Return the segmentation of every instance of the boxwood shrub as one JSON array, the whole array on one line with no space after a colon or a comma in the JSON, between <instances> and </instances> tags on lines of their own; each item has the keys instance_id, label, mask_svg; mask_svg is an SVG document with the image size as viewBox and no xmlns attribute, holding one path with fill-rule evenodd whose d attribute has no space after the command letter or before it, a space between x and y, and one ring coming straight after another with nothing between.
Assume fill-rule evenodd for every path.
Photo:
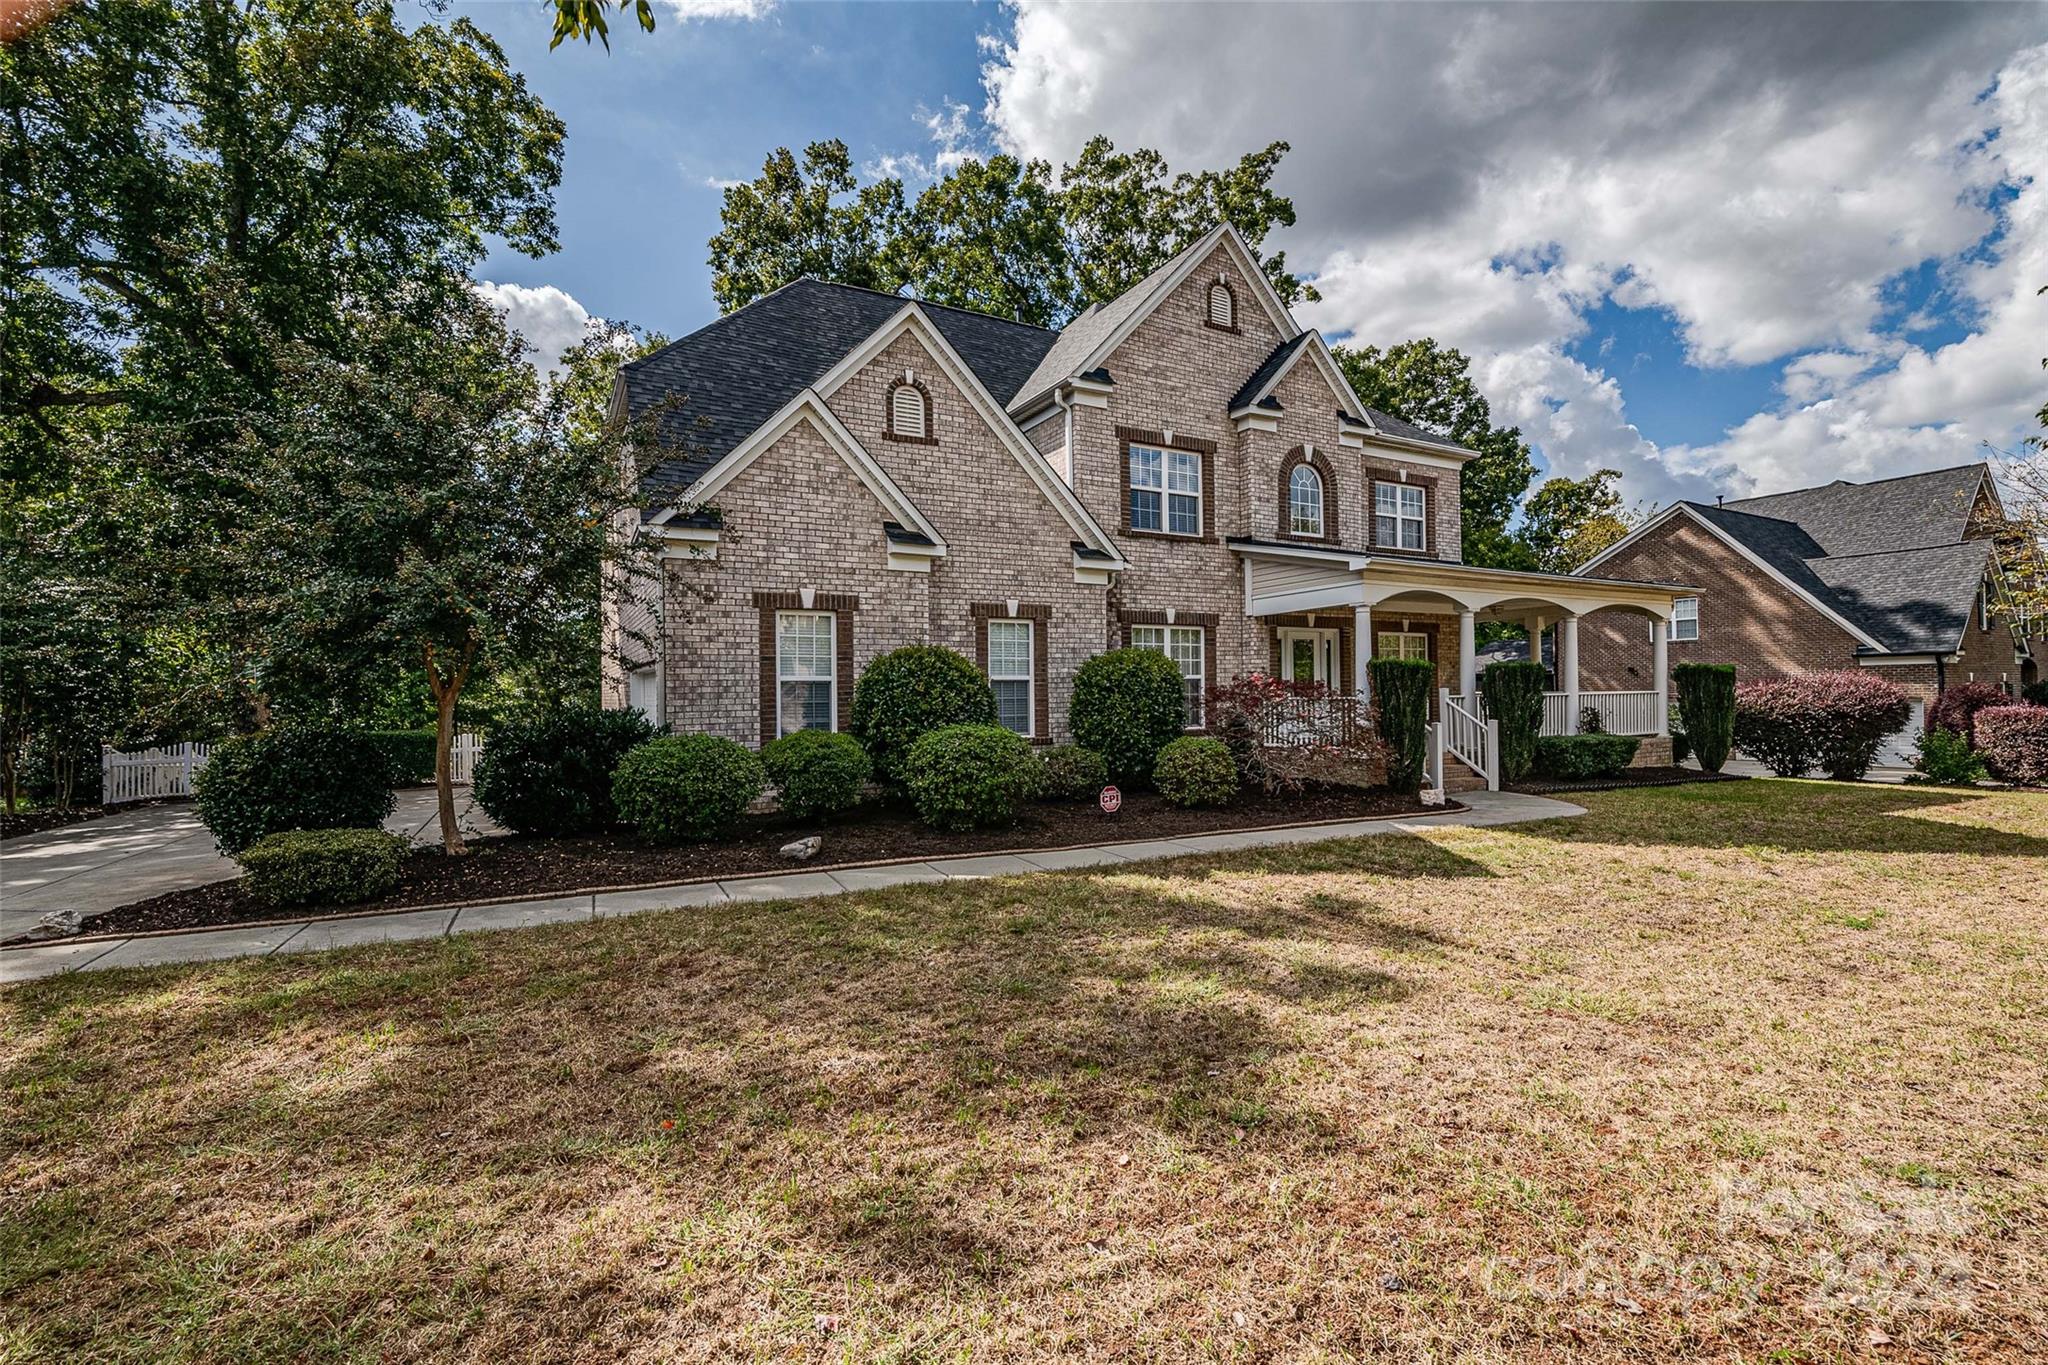
<instances>
[{"instance_id":1,"label":"boxwood shrub","mask_svg":"<svg viewBox=\"0 0 2048 1365\"><path fill-rule=\"evenodd\" d=\"M648 843L667 844L713 838L731 827L764 786L765 774L761 760L744 746L723 737L696 734L655 738L633 748L620 761L613 778L611 800L620 818Z\"/></svg>"},{"instance_id":2,"label":"boxwood shrub","mask_svg":"<svg viewBox=\"0 0 2048 1365\"><path fill-rule=\"evenodd\" d=\"M992 688L973 663L952 650L934 646L907 646L877 657L868 664L855 685L848 729L865 746L879 778L894 785L904 781L903 767L909 750L921 736L942 727L959 724L992 724L997 720Z\"/></svg>"},{"instance_id":3,"label":"boxwood shrub","mask_svg":"<svg viewBox=\"0 0 2048 1365\"><path fill-rule=\"evenodd\" d=\"M1974 717L1978 751L1992 775L2006 781L2029 785L2048 785L2048 707L2028 705L2007 705L1978 711Z\"/></svg>"},{"instance_id":4,"label":"boxwood shrub","mask_svg":"<svg viewBox=\"0 0 2048 1365\"><path fill-rule=\"evenodd\" d=\"M1697 755L1704 772L1719 773L1734 744L1736 717L1736 670L1733 664L1681 663L1671 670L1678 698L1679 725L1673 732L1674 761L1683 761L1679 741L1682 733L1685 747Z\"/></svg>"},{"instance_id":5,"label":"boxwood shrub","mask_svg":"<svg viewBox=\"0 0 2048 1365\"><path fill-rule=\"evenodd\" d=\"M1569 736L1541 736L1535 745L1534 770L1539 776L1560 781L1590 780L1614 776L1628 767L1640 744L1639 737L1605 734L1581 734Z\"/></svg>"},{"instance_id":6,"label":"boxwood shrub","mask_svg":"<svg viewBox=\"0 0 2048 1365\"><path fill-rule=\"evenodd\" d=\"M310 725L284 725L218 743L194 781L198 814L226 854L238 854L265 836L289 830L378 827L395 804L393 785L384 754L363 732Z\"/></svg>"},{"instance_id":7,"label":"boxwood shrub","mask_svg":"<svg viewBox=\"0 0 2048 1365\"><path fill-rule=\"evenodd\" d=\"M1499 723L1499 754L1502 783L1518 781L1527 776L1534 761L1535 745L1542 728L1547 670L1539 663L1524 661L1501 661L1490 665L1479 675L1478 688L1485 707L1485 714Z\"/></svg>"},{"instance_id":8,"label":"boxwood shrub","mask_svg":"<svg viewBox=\"0 0 2048 1365\"><path fill-rule=\"evenodd\" d=\"M377 898L394 890L409 847L408 840L379 829L339 828L288 831L265 836L241 851L236 858L247 875L251 893L271 906L347 905Z\"/></svg>"},{"instance_id":9,"label":"boxwood shrub","mask_svg":"<svg viewBox=\"0 0 2048 1365\"><path fill-rule=\"evenodd\" d=\"M760 757L768 780L778 788L780 809L795 819L809 821L831 817L857 805L873 768L866 750L851 735L806 729L787 735L764 746Z\"/></svg>"},{"instance_id":10,"label":"boxwood shrub","mask_svg":"<svg viewBox=\"0 0 2048 1365\"><path fill-rule=\"evenodd\" d=\"M1799 777L1816 767L1838 780L1858 780L1865 774L1884 738L1900 729L1910 716L1910 700L1900 687L1860 670L1831 672L1745 682L1736 687L1735 742L1744 752L1766 764L1778 776Z\"/></svg>"},{"instance_id":11,"label":"boxwood shrub","mask_svg":"<svg viewBox=\"0 0 2048 1365\"><path fill-rule=\"evenodd\" d=\"M414 730L379 730L366 732L365 738L379 749L389 766L392 780L395 786L414 786L434 783L435 777L437 730L429 728Z\"/></svg>"},{"instance_id":12,"label":"boxwood shrub","mask_svg":"<svg viewBox=\"0 0 2048 1365\"><path fill-rule=\"evenodd\" d=\"M1162 797L1173 804L1185 807L1217 806L1230 801L1238 792L1237 770L1229 750L1221 741L1208 737L1186 736L1172 741L1161 749L1153 774L1153 784Z\"/></svg>"},{"instance_id":13,"label":"boxwood shrub","mask_svg":"<svg viewBox=\"0 0 2048 1365\"><path fill-rule=\"evenodd\" d=\"M906 787L922 819L941 830L964 830L1009 823L1015 816L1017 805L1035 793L1039 776L1025 740L1006 728L993 725L955 725L934 730L915 741L903 765Z\"/></svg>"},{"instance_id":14,"label":"boxwood shrub","mask_svg":"<svg viewBox=\"0 0 2048 1365\"><path fill-rule=\"evenodd\" d=\"M1435 681L1435 666L1425 659L1375 658L1368 664L1379 734L1386 747L1387 782L1392 790L1413 794L1419 791L1427 762L1426 745L1430 693Z\"/></svg>"},{"instance_id":15,"label":"boxwood shrub","mask_svg":"<svg viewBox=\"0 0 2048 1365\"><path fill-rule=\"evenodd\" d=\"M656 734L643 713L633 709L605 710L592 706L573 706L508 717L486 733L473 776L473 797L498 823L523 834L554 836L600 831L619 822L612 798L613 774L624 755Z\"/></svg>"},{"instance_id":16,"label":"boxwood shrub","mask_svg":"<svg viewBox=\"0 0 2048 1365\"><path fill-rule=\"evenodd\" d=\"M1041 799L1056 801L1094 800L1108 781L1107 767L1100 754L1078 745L1069 744L1049 747L1038 752L1040 769L1038 795Z\"/></svg>"},{"instance_id":17,"label":"boxwood shrub","mask_svg":"<svg viewBox=\"0 0 2048 1365\"><path fill-rule=\"evenodd\" d=\"M1187 723L1185 683L1177 666L1165 654L1152 649L1122 648L1091 657L1077 670L1070 706L1070 723L1077 743L1102 755L1112 781L1134 785L1148 780L1162 748L1183 734Z\"/></svg>"}]
</instances>

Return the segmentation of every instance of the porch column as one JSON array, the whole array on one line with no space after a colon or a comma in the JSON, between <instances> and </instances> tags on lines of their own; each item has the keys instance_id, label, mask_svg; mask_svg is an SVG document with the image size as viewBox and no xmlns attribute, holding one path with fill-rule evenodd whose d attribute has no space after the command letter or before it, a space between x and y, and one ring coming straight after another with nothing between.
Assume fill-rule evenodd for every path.
<instances>
[{"instance_id":1,"label":"porch column","mask_svg":"<svg viewBox=\"0 0 2048 1365\"><path fill-rule=\"evenodd\" d=\"M1652 620L1653 682L1656 695L1655 712L1657 727L1656 736L1669 737L1669 698L1668 643L1669 625L1666 619L1659 617Z\"/></svg>"},{"instance_id":2,"label":"porch column","mask_svg":"<svg viewBox=\"0 0 2048 1365\"><path fill-rule=\"evenodd\" d=\"M1373 650L1371 606L1367 605L1354 606L1353 639L1353 674L1354 692L1362 699L1369 699L1370 689L1369 663Z\"/></svg>"},{"instance_id":3,"label":"porch column","mask_svg":"<svg viewBox=\"0 0 2048 1365\"><path fill-rule=\"evenodd\" d=\"M1460 691L1468 708L1472 708L1472 700L1476 693L1476 671L1475 612L1469 609L1459 612L1459 646L1460 654L1459 669Z\"/></svg>"},{"instance_id":4,"label":"porch column","mask_svg":"<svg viewBox=\"0 0 2048 1365\"><path fill-rule=\"evenodd\" d=\"M1578 620L1577 614L1566 614L1559 623L1558 658L1560 689L1565 695L1566 712L1565 734L1579 733L1580 692L1579 683Z\"/></svg>"},{"instance_id":5,"label":"porch column","mask_svg":"<svg viewBox=\"0 0 2048 1365\"><path fill-rule=\"evenodd\" d=\"M1529 661L1541 667L1543 663L1542 638L1546 623L1546 618L1538 612L1526 618L1524 624L1529 643Z\"/></svg>"}]
</instances>

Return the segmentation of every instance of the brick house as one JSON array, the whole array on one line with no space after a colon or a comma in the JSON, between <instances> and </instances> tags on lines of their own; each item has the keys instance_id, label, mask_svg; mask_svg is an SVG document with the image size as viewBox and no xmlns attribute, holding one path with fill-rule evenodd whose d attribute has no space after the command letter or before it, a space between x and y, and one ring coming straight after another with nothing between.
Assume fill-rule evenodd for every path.
<instances>
[{"instance_id":1,"label":"brick house","mask_svg":"<svg viewBox=\"0 0 2048 1365\"><path fill-rule=\"evenodd\" d=\"M1206 727L1205 689L1235 676L1269 671L1364 694L1373 652L1433 660L1446 748L1485 767L1471 674L1473 629L1480 619L1575 621L1597 609L1667 621L1682 585L1505 572L1462 563L1460 471L1475 453L1359 402L1319 335L1291 319L1236 231L1220 226L1124 294L1054 332L953 308L805 278L621 369L614 403L637 418L665 404L664 440L685 450L648 472L645 526L662 544L659 581L605 604L606 704L637 706L667 725L759 744L798 727L843 727L860 666L905 643L945 645L976 661L993 681L1003 722L1041 744L1068 737L1067 701L1076 668L1103 649L1132 645L1165 651L1187 678L1191 729ZM1646 682L1625 697L1577 699L1569 630L1563 681L1551 726L1568 729L1581 701L1611 709L1614 728L1658 737L1665 723Z\"/></svg>"},{"instance_id":2,"label":"brick house","mask_svg":"<svg viewBox=\"0 0 2048 1365\"><path fill-rule=\"evenodd\" d=\"M1925 706L1953 682L1985 681L2014 692L2037 677L2044 646L2038 625L2030 630L2003 609L2003 578L1993 534L2005 517L1988 464L1979 463L1861 484L1838 481L1819 487L1715 504L1676 502L1588 563L1581 571L1605 578L1683 579L1698 586L1698 594L1679 600L1669 652L1672 661L1730 662L1747 678L1859 667L1877 669L1913 696L1913 719L1888 745L1882 761L1907 763L1924 721ZM1651 642L1642 625L1599 611L1586 622L1583 671L1594 687L1640 686L1649 675Z\"/></svg>"}]
</instances>

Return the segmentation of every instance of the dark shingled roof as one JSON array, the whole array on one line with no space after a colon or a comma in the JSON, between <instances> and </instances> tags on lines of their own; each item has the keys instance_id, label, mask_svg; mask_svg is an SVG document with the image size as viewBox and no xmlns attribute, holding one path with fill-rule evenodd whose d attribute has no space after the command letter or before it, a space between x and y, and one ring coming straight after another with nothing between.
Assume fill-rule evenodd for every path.
<instances>
[{"instance_id":1,"label":"dark shingled roof","mask_svg":"<svg viewBox=\"0 0 2048 1365\"><path fill-rule=\"evenodd\" d=\"M1383 433L1393 436L1463 450L1471 450L1458 441L1414 424L1392 414L1376 408L1366 407L1365 414L1370 422Z\"/></svg>"},{"instance_id":2,"label":"dark shingled roof","mask_svg":"<svg viewBox=\"0 0 2048 1365\"><path fill-rule=\"evenodd\" d=\"M908 302L904 297L807 278L793 282L621 369L630 414L636 418L667 401L678 400L676 408L662 418L662 437L683 449L651 471L646 482L656 500L685 488L807 387L813 384ZM1054 343L1055 332L961 309L922 302L927 315L999 403L1005 403Z\"/></svg>"},{"instance_id":3,"label":"dark shingled roof","mask_svg":"<svg viewBox=\"0 0 2048 1365\"><path fill-rule=\"evenodd\" d=\"M1231 399L1227 411L1235 412L1249 406L1260 396L1263 389L1275 379L1293 356L1313 339L1314 332L1304 331L1278 345Z\"/></svg>"},{"instance_id":4,"label":"dark shingled roof","mask_svg":"<svg viewBox=\"0 0 2048 1365\"><path fill-rule=\"evenodd\" d=\"M1894 653L1945 652L1958 648L1992 549L1989 540L1965 538L1975 498L1989 470L1981 463L1863 484L1843 482L1711 506L1692 502L1684 505Z\"/></svg>"},{"instance_id":5,"label":"dark shingled roof","mask_svg":"<svg viewBox=\"0 0 2048 1365\"><path fill-rule=\"evenodd\" d=\"M1302 332L1278 345L1238 390L1228 405L1228 411L1239 411L1253 404L1265 388L1269 386L1302 348L1312 343L1320 344L1320 335L1312 330ZM1452 439L1428 430L1379 409L1361 405L1365 419L1380 432L1392 436L1460 450L1471 449ZM1338 416L1355 421L1357 417L1339 408ZM1270 403L1277 411L1279 404Z\"/></svg>"}]
</instances>

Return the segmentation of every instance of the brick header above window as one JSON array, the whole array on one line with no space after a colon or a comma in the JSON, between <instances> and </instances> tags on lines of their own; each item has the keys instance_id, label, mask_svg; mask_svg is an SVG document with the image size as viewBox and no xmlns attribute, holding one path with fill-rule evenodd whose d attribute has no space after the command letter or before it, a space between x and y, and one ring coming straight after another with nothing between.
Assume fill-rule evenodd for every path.
<instances>
[{"instance_id":1,"label":"brick header above window","mask_svg":"<svg viewBox=\"0 0 2048 1365\"><path fill-rule=\"evenodd\" d=\"M1049 673L1049 629L1053 609L1049 605L1019 603L1013 615L1007 603L973 603L968 607L974 635L976 663L986 678L988 671L988 625L990 621L1027 620L1034 624L1032 647L1033 698L1032 745L1046 745L1051 743Z\"/></svg>"},{"instance_id":2,"label":"brick header above window","mask_svg":"<svg viewBox=\"0 0 2048 1365\"><path fill-rule=\"evenodd\" d=\"M1118 466L1120 487L1119 528L1124 535L1192 543L1215 544L1215 466L1218 447L1216 442L1174 432L1170 440L1167 432L1120 426L1114 428L1119 450ZM1201 455L1201 474L1202 530L1199 536L1172 533L1167 531L1134 530L1131 524L1130 502L1131 498L1130 451L1133 444Z\"/></svg>"},{"instance_id":3,"label":"brick header above window","mask_svg":"<svg viewBox=\"0 0 2048 1365\"><path fill-rule=\"evenodd\" d=\"M815 592L808 607L799 592L755 591L752 602L759 612L759 708L762 745L776 739L777 705L777 613L787 611L831 612L835 614L834 670L835 678L835 729L842 732L848 728L854 679L853 658L853 618L861 606L858 594Z\"/></svg>"}]
</instances>

